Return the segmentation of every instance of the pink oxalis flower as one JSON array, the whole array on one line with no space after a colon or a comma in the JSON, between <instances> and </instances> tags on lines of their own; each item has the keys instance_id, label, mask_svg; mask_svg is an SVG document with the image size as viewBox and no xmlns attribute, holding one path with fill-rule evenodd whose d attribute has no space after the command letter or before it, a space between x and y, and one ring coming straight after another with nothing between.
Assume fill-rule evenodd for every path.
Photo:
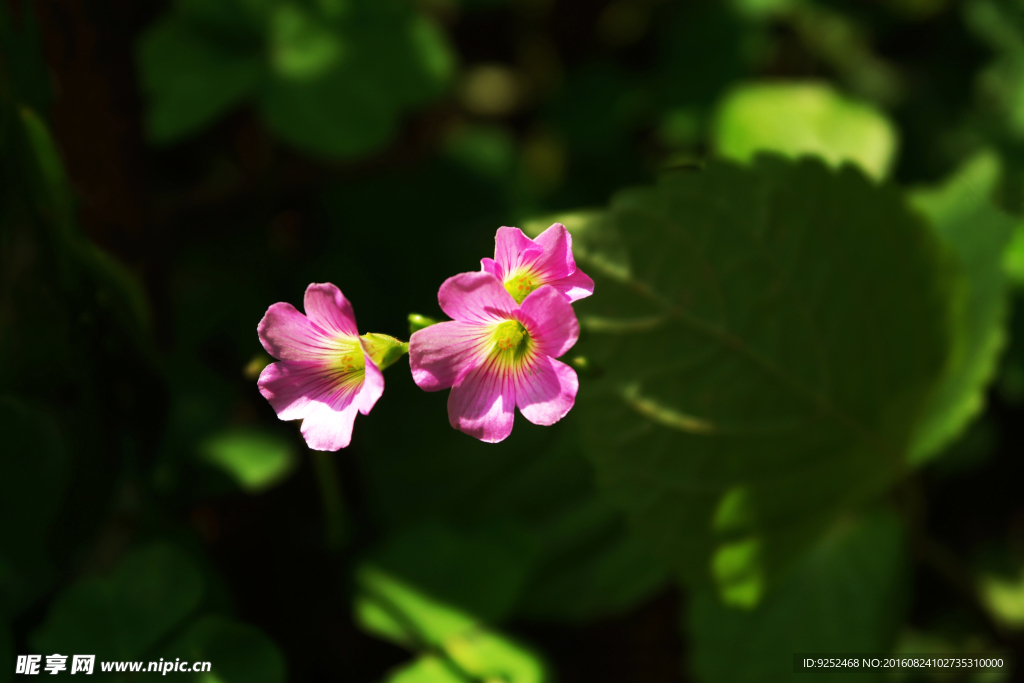
<instances>
[{"instance_id":1,"label":"pink oxalis flower","mask_svg":"<svg viewBox=\"0 0 1024 683\"><path fill-rule=\"evenodd\" d=\"M592 279L576 267L572 251L572 237L563 224L555 223L533 240L514 227L500 227L495 237L496 245L494 259L486 258L481 260L482 270L494 275L518 303L522 303L530 293L547 284L565 295L570 303L593 294L594 284Z\"/></svg>"},{"instance_id":2,"label":"pink oxalis flower","mask_svg":"<svg viewBox=\"0 0 1024 683\"><path fill-rule=\"evenodd\" d=\"M438 294L440 307L453 321L439 323L413 333L408 350L414 381L423 390L436 391L451 388L448 403L450 425L485 442L500 442L511 433L516 405L527 420L540 425L551 425L564 417L573 406L578 388L578 378L572 367L554 359L568 351L577 341L580 328L567 296L552 283L535 289L518 304L508 290L508 283L491 272L486 271L458 274L443 282ZM498 264L508 272L547 273L560 271L536 266L538 262L546 264L543 249L528 247L517 254L506 253L510 260L503 260L501 244L515 244L522 234L517 229L503 228L499 232ZM534 270L520 271L525 266Z\"/></svg>"},{"instance_id":3,"label":"pink oxalis flower","mask_svg":"<svg viewBox=\"0 0 1024 683\"><path fill-rule=\"evenodd\" d=\"M384 385L381 371L374 359L373 341L360 338L351 305L338 288L330 283L313 283L306 289L304 300L305 316L288 303L272 304L258 326L259 338L267 352L279 360L263 369L258 381L259 390L282 420L303 419L301 430L308 446L314 450L336 451L349 445L356 413L368 414L382 394Z\"/></svg>"}]
</instances>

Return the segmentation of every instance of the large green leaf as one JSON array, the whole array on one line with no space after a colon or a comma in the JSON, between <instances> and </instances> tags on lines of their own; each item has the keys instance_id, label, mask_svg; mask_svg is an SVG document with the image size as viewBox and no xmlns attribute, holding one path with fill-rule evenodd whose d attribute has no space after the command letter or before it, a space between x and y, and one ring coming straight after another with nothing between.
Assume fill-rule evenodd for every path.
<instances>
[{"instance_id":1,"label":"large green leaf","mask_svg":"<svg viewBox=\"0 0 1024 683\"><path fill-rule=\"evenodd\" d=\"M940 188L915 191L912 196L912 204L928 217L940 238L959 259L964 275L957 281L953 299L956 319L953 350L946 373L937 391L929 400L926 416L918 431L910 456L912 462L921 462L937 454L957 436L983 410L986 388L996 371L1000 354L1005 344L1009 297L1007 276L1003 264L1005 252L1017 222L994 205L991 198L1000 175L999 161L993 154L982 154L971 160Z\"/></svg>"},{"instance_id":2,"label":"large green leaf","mask_svg":"<svg viewBox=\"0 0 1024 683\"><path fill-rule=\"evenodd\" d=\"M752 611L727 607L709 590L696 591L692 596L686 623L692 639L691 665L701 683L739 683L788 679L792 674L793 653L863 653L888 651L908 601L902 531L896 517L881 513L859 522L845 521L837 526L801 561L793 573L766 595L762 604ZM816 671L801 676L801 680L816 681L848 680L848 672ZM860 672L857 680L879 680L881 673Z\"/></svg>"},{"instance_id":3,"label":"large green leaf","mask_svg":"<svg viewBox=\"0 0 1024 683\"><path fill-rule=\"evenodd\" d=\"M866 104L847 99L827 85L819 83L760 83L738 87L728 94L718 110L714 124L714 144L721 156L747 162L758 152L771 151L793 157L804 155L818 156L834 167L848 161L857 164L870 176L880 180L887 175L895 154L897 142L897 130L883 114Z\"/></svg>"},{"instance_id":4,"label":"large green leaf","mask_svg":"<svg viewBox=\"0 0 1024 683\"><path fill-rule=\"evenodd\" d=\"M622 192L607 211L569 215L563 220L573 233L577 263L596 280L595 295L575 304L585 333L574 352L586 356L603 376L582 383L574 416L583 427L585 444L605 488L628 513L637 531L690 581L715 581L723 595L736 604L755 604L769 577L847 508L884 490L900 473L915 426L946 362L949 348L950 279L955 271L926 224L907 209L902 194L888 186L876 187L850 166L832 173L817 161L788 162L760 156L749 169L714 162L703 171L666 174L655 187ZM536 232L550 220L527 227Z\"/></svg>"},{"instance_id":5,"label":"large green leaf","mask_svg":"<svg viewBox=\"0 0 1024 683\"><path fill-rule=\"evenodd\" d=\"M197 609L203 596L203 581L200 571L190 557L173 546L161 543L155 543L134 551L119 564L109 576L84 580L68 589L56 599L45 621L32 636L31 643L36 651L49 652L95 654L98 660L141 660L157 642Z\"/></svg>"}]
</instances>

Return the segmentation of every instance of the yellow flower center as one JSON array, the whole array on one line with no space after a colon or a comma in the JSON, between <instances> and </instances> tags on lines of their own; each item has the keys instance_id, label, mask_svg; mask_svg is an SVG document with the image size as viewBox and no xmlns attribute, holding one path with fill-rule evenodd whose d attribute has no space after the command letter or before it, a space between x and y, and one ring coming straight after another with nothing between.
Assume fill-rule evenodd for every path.
<instances>
[{"instance_id":1,"label":"yellow flower center","mask_svg":"<svg viewBox=\"0 0 1024 683\"><path fill-rule=\"evenodd\" d=\"M529 334L523 325L513 319L497 325L492 334L494 342L493 353L504 360L511 361L520 359L529 349Z\"/></svg>"},{"instance_id":2,"label":"yellow flower center","mask_svg":"<svg viewBox=\"0 0 1024 683\"><path fill-rule=\"evenodd\" d=\"M365 362L364 352L358 340L340 339L336 341L336 354L332 360L330 367L332 374L339 377L343 382L354 381L361 381L364 374Z\"/></svg>"},{"instance_id":3,"label":"yellow flower center","mask_svg":"<svg viewBox=\"0 0 1024 683\"><path fill-rule=\"evenodd\" d=\"M542 284L534 273L527 271L518 271L505 280L504 284L505 288L519 305L525 298Z\"/></svg>"}]
</instances>

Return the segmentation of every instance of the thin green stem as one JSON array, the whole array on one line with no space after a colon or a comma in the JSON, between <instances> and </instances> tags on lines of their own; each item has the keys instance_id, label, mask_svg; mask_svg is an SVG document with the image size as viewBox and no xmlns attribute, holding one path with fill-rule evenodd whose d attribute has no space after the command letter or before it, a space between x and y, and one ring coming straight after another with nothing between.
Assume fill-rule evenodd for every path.
<instances>
[{"instance_id":1,"label":"thin green stem","mask_svg":"<svg viewBox=\"0 0 1024 683\"><path fill-rule=\"evenodd\" d=\"M336 454L322 451L310 450L314 472L319 488L324 512L325 524L325 539L328 550L333 553L337 553L342 550L348 540L350 525L339 483L339 478L334 459Z\"/></svg>"}]
</instances>

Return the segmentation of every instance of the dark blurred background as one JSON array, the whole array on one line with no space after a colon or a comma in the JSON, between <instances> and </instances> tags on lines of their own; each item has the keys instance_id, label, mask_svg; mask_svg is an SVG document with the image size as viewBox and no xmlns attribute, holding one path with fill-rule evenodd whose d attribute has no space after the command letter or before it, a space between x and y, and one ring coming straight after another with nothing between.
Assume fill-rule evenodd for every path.
<instances>
[{"instance_id":1,"label":"dark blurred background","mask_svg":"<svg viewBox=\"0 0 1024 683\"><path fill-rule=\"evenodd\" d=\"M215 681L590 682L754 681L792 677L790 632L831 633L834 651L1024 653L1024 512L1021 413L1024 394L1024 311L1016 287L1024 282L1024 5L1012 0L284 0L5 0L0 8L2 197L0 211L0 682L12 676L15 654L97 654L100 660L209 659ZM492 255L494 230L540 216L605 205L619 188L651 184L664 169L697 169L715 156L745 161L760 149L858 165L869 178L903 189L939 187L973 159L993 170L973 187L1006 234L998 260L998 329L970 417L923 467L908 468L881 497L907 528L897 584L863 635L837 595L870 602L861 584L764 617L730 631L701 609L602 492L577 437L582 417L541 429L518 417L512 438L491 447L448 427L444 395L419 392L401 362L386 372L386 393L370 415L357 417L352 446L332 455L307 451L295 424L281 423L256 389L255 378L268 362L255 327L272 302L299 303L309 282L334 282L353 303L360 329L408 338L408 313L440 317L435 294L440 282ZM1020 663L1013 673L907 674L895 680L1024 681Z\"/></svg>"}]
</instances>

